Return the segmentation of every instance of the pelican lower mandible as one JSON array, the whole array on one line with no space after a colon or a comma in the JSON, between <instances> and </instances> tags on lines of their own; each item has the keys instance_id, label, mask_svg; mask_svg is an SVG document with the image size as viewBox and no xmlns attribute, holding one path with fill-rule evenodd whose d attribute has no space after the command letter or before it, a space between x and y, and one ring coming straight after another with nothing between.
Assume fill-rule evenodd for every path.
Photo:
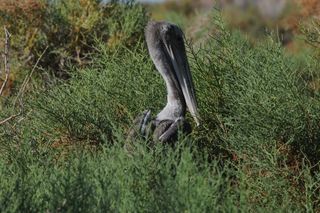
<instances>
[{"instance_id":1,"label":"pelican lower mandible","mask_svg":"<svg viewBox=\"0 0 320 213\"><path fill-rule=\"evenodd\" d=\"M185 121L186 110L188 110L198 126L199 124L199 117L197 107L197 103L191 74L186 54L184 40L184 35L181 29L176 25L166 22L159 22L149 21L145 30L145 36L148 49L150 56L158 71L164 79L167 90L167 101L166 105L157 115L154 119L152 119L150 110L146 110L135 119L133 127L130 129L127 140L132 142L136 137L151 138L155 142L169 143L177 140L179 130L187 134L191 133L191 125Z\"/></svg>"}]
</instances>

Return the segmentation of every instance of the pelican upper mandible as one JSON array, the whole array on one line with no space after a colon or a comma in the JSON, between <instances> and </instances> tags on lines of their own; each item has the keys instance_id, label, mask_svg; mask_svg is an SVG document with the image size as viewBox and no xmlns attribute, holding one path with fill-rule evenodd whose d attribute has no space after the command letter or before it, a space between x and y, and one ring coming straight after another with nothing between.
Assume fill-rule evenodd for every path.
<instances>
[{"instance_id":1,"label":"pelican upper mandible","mask_svg":"<svg viewBox=\"0 0 320 213\"><path fill-rule=\"evenodd\" d=\"M186 54L184 39L184 35L182 31L177 25L162 21L160 22L150 21L147 25L145 31L145 37L149 53L156 68L161 75L165 82L167 90L167 102L165 106L157 115L154 119L151 119L151 114L150 110L146 110L135 119L133 129L129 131L128 139L131 140L138 134L146 138L152 133L153 141L167 142L172 141L177 139L178 131L180 129L188 134L191 130L190 124L185 121L186 109L190 112L197 125L199 125L199 118L196 99L193 82ZM151 128L147 128L149 124L151 124Z\"/></svg>"}]
</instances>

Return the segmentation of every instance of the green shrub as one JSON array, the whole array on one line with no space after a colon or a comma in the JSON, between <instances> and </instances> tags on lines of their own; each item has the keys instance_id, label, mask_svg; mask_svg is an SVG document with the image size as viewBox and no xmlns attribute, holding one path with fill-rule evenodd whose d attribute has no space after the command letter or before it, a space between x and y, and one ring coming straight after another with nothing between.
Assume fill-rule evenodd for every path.
<instances>
[{"instance_id":1,"label":"green shrub","mask_svg":"<svg viewBox=\"0 0 320 213\"><path fill-rule=\"evenodd\" d=\"M318 126L320 119L318 113L320 105L318 93L310 92L309 82L303 76L308 73L312 73L319 68L319 63L311 56L306 55L304 62L293 57L285 55L280 45L272 41L263 42L256 46L252 45L239 34L235 33L231 34L221 29L217 36L210 39L206 46L192 55L193 60L192 65L196 73L195 76L200 102L205 128L218 128L219 139L228 141L236 150L251 149L257 150L259 146L263 146L267 144L259 144L261 140L269 143L274 140L280 143L284 143L293 145L313 156L318 156L319 150L319 137ZM257 140L258 144L246 141ZM298 63L305 63L304 65Z\"/></svg>"},{"instance_id":2,"label":"green shrub","mask_svg":"<svg viewBox=\"0 0 320 213\"><path fill-rule=\"evenodd\" d=\"M159 75L153 71L152 63L143 45L139 44L133 51L125 47L113 55L109 55L107 48L102 44L101 54L95 58L93 65L87 68L76 71L73 77L67 84L63 84L49 91L44 94L40 93L36 99L29 102L31 108L37 109L31 117L30 122L35 122L29 126L36 126L41 128L33 128L38 134L32 133L33 138L40 134L40 138L43 138L43 131L50 135L48 137L52 142L53 137L49 133L56 135L60 133L79 141L91 141L95 143L111 143L114 138L125 134L126 129L131 125L131 122L136 115L147 108L154 109L162 105L162 100L165 100L165 94L159 91L162 83ZM121 132L117 132L120 128Z\"/></svg>"},{"instance_id":3,"label":"green shrub","mask_svg":"<svg viewBox=\"0 0 320 213\"><path fill-rule=\"evenodd\" d=\"M104 147L101 151L93 153L77 152L71 155L69 159L58 164L53 161L48 155L41 157L41 153L35 153L29 156L27 147L21 147L21 153L16 153L16 160L9 167L1 158L0 165L1 188L0 193L0 210L12 212L20 211L37 212L50 211L103 212L107 211L118 212L128 212L135 211L142 212L161 211L179 212L183 211L206 212L213 208L217 210L235 210L239 199L235 196L236 188L229 184L232 170L228 171L214 162L209 165L200 155L196 154L186 146L173 150L165 151L163 147L159 146L151 153L142 145L137 146L137 152L130 156L120 147L116 145L112 147ZM199 163L203 164L201 168L197 167ZM192 156L199 156L195 160ZM13 177L9 174L13 172Z\"/></svg>"},{"instance_id":4,"label":"green shrub","mask_svg":"<svg viewBox=\"0 0 320 213\"><path fill-rule=\"evenodd\" d=\"M0 126L1 161L0 168L1 179L6 181L0 182L0 206L5 209L44 211L96 211L100 210L125 211L186 211L199 212L215 210L224 211L315 211L319 210L319 132L319 94L310 88L310 82L305 76L318 70L320 64L314 58L307 56L301 60L285 55L279 45L271 40L254 46L238 33L230 33L225 28L217 17L212 23L216 25L217 35L209 39L205 46L195 50L189 45L189 60L195 83L201 118L201 127L195 127L191 137L180 138L175 150L161 145L150 151L143 141L136 141L136 150L129 155L123 148L126 132L137 113L150 108L154 116L166 103L164 83L154 67L143 43L138 43L134 48L120 47L111 55L103 43L94 47L100 52L94 58L91 65L71 72L74 77L49 90L29 96L22 116Z\"/></svg>"}]
</instances>

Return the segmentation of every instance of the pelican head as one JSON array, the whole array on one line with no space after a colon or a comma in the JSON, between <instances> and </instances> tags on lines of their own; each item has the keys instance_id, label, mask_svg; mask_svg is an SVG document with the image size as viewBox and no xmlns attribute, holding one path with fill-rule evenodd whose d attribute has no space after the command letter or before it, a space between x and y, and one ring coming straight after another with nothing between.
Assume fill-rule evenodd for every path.
<instances>
[{"instance_id":1,"label":"pelican head","mask_svg":"<svg viewBox=\"0 0 320 213\"><path fill-rule=\"evenodd\" d=\"M167 89L167 104L161 112L157 116L156 120L172 120L174 121L185 116L186 108L188 109L198 126L199 124L199 119L195 94L194 87L186 54L184 42L184 35L181 29L176 25L166 22L149 22L146 28L145 35L149 53L157 69L165 81Z\"/></svg>"}]
</instances>

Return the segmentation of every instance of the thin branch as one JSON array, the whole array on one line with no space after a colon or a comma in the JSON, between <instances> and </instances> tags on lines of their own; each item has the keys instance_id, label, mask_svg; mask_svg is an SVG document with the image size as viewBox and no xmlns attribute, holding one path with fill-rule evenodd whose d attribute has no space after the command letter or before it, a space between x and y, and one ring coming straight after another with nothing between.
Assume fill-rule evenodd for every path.
<instances>
[{"instance_id":1,"label":"thin branch","mask_svg":"<svg viewBox=\"0 0 320 213\"><path fill-rule=\"evenodd\" d=\"M8 28L4 27L5 37L5 45L3 57L4 61L4 63L5 79L3 82L0 91L0 96L1 96L7 83L9 79L10 73L9 53L10 45L10 39L11 35L7 29ZM11 120L15 118L20 115L22 111L20 109L20 112L16 114L12 115L5 119L0 121L0 125L2 125ZM1 76L1 71L0 74Z\"/></svg>"},{"instance_id":2,"label":"thin branch","mask_svg":"<svg viewBox=\"0 0 320 213\"><path fill-rule=\"evenodd\" d=\"M25 92L26 87L30 80L36 68L46 51L47 51L48 47L48 45L39 57L32 69L30 73L26 77L23 82L21 87L16 97L14 102L14 106L15 106L18 99L22 97L24 92Z\"/></svg>"},{"instance_id":3,"label":"thin branch","mask_svg":"<svg viewBox=\"0 0 320 213\"><path fill-rule=\"evenodd\" d=\"M46 47L46 48L40 56L37 61L30 73L26 77L23 82L21 87L16 98L14 102L14 106L15 106L18 99L19 99L20 106L20 110L19 113L12 115L7 118L3 119L5 120L0 121L0 125L2 125L11 120L16 118L17 117L21 115L23 109L22 104L22 103L21 99L26 87L34 72L38 64L45 53L47 51L48 47Z\"/></svg>"},{"instance_id":4,"label":"thin branch","mask_svg":"<svg viewBox=\"0 0 320 213\"><path fill-rule=\"evenodd\" d=\"M5 37L5 43L4 58L4 63L5 75L5 79L1 87L0 92L0 96L1 96L6 85L9 79L10 71L9 57L10 39L11 35L10 34L6 28L7 27L4 27Z\"/></svg>"},{"instance_id":5,"label":"thin branch","mask_svg":"<svg viewBox=\"0 0 320 213\"><path fill-rule=\"evenodd\" d=\"M15 118L21 114L21 110L19 113L12 115L9 117L1 121L0 120L0 125L2 125L11 120Z\"/></svg>"}]
</instances>

